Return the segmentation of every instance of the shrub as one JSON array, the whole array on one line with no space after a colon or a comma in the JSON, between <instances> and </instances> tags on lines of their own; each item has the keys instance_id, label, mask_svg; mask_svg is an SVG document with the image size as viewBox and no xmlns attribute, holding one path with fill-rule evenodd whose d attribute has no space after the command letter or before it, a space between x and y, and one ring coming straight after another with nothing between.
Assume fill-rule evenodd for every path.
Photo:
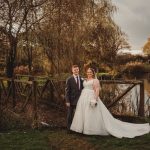
<instances>
[{"instance_id":1,"label":"shrub","mask_svg":"<svg viewBox=\"0 0 150 150\"><path fill-rule=\"evenodd\" d=\"M139 62L129 62L131 63L127 63L125 66L124 72L131 73L141 73L145 72L145 69L143 63Z\"/></svg>"},{"instance_id":2,"label":"shrub","mask_svg":"<svg viewBox=\"0 0 150 150\"><path fill-rule=\"evenodd\" d=\"M14 72L16 74L28 74L29 72L28 66L24 66L23 65L15 67Z\"/></svg>"}]
</instances>

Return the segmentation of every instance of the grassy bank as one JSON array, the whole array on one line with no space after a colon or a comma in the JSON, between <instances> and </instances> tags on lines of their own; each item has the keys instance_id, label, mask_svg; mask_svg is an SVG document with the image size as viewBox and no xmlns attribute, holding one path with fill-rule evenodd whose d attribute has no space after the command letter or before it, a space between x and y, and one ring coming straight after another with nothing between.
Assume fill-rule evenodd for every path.
<instances>
[{"instance_id":1,"label":"grassy bank","mask_svg":"<svg viewBox=\"0 0 150 150\"><path fill-rule=\"evenodd\" d=\"M49 129L50 130L37 131L39 130L33 130L15 131L11 131L7 133L0 133L0 149L3 150L77 150L75 149L82 150L142 150L149 150L150 148L150 142L149 144L150 138L150 134L145 135L140 137L137 137L133 139L124 138L122 139L118 139L114 137L110 136L87 136L75 133L69 134L64 130L57 129L53 130Z\"/></svg>"},{"instance_id":2,"label":"grassy bank","mask_svg":"<svg viewBox=\"0 0 150 150\"><path fill-rule=\"evenodd\" d=\"M147 64L139 62L129 62L131 63L127 63L123 68L124 68L123 71L127 73L149 73L150 71L150 64Z\"/></svg>"}]
</instances>

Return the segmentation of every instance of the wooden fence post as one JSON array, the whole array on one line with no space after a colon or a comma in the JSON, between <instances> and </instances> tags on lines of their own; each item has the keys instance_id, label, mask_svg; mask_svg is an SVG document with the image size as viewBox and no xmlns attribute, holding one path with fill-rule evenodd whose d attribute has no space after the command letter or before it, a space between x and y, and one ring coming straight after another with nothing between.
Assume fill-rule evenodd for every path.
<instances>
[{"instance_id":1,"label":"wooden fence post","mask_svg":"<svg viewBox=\"0 0 150 150\"><path fill-rule=\"evenodd\" d=\"M144 82L142 79L142 82L140 84L140 100L139 105L138 116L144 117L145 113L144 115L144 102L145 104L144 99Z\"/></svg>"},{"instance_id":2,"label":"wooden fence post","mask_svg":"<svg viewBox=\"0 0 150 150\"><path fill-rule=\"evenodd\" d=\"M3 115L2 110L2 87L0 83L0 123L1 125L2 115Z\"/></svg>"},{"instance_id":3,"label":"wooden fence post","mask_svg":"<svg viewBox=\"0 0 150 150\"><path fill-rule=\"evenodd\" d=\"M13 109L16 105L16 92L14 79L12 79L12 97L13 105Z\"/></svg>"},{"instance_id":4,"label":"wooden fence post","mask_svg":"<svg viewBox=\"0 0 150 150\"><path fill-rule=\"evenodd\" d=\"M33 122L32 126L33 128L37 128L38 126L38 122L37 109L37 81L33 80L32 83L33 83L32 88L32 93L33 107Z\"/></svg>"},{"instance_id":5,"label":"wooden fence post","mask_svg":"<svg viewBox=\"0 0 150 150\"><path fill-rule=\"evenodd\" d=\"M0 83L0 113L1 113L1 107L2 107L2 88ZM0 115L1 115L1 114Z\"/></svg>"},{"instance_id":6,"label":"wooden fence post","mask_svg":"<svg viewBox=\"0 0 150 150\"><path fill-rule=\"evenodd\" d=\"M54 81L50 80L50 100L53 101L54 99L54 87L53 82Z\"/></svg>"}]
</instances>

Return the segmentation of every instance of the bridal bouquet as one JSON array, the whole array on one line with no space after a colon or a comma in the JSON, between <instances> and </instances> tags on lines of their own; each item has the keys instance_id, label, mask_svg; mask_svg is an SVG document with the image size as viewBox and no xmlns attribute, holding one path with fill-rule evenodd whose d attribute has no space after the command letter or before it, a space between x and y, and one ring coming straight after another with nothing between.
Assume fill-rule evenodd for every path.
<instances>
[{"instance_id":1,"label":"bridal bouquet","mask_svg":"<svg viewBox=\"0 0 150 150\"><path fill-rule=\"evenodd\" d=\"M91 99L90 104L91 107L96 107L97 105L97 100L95 99Z\"/></svg>"}]
</instances>

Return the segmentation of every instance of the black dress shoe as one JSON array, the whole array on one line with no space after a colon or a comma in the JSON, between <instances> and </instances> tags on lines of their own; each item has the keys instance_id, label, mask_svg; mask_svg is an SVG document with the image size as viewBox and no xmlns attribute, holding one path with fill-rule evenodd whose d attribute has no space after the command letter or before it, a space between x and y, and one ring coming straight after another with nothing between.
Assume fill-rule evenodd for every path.
<instances>
[{"instance_id":1,"label":"black dress shoe","mask_svg":"<svg viewBox=\"0 0 150 150\"><path fill-rule=\"evenodd\" d=\"M74 132L71 130L67 130L67 132L68 134L72 134Z\"/></svg>"}]
</instances>

